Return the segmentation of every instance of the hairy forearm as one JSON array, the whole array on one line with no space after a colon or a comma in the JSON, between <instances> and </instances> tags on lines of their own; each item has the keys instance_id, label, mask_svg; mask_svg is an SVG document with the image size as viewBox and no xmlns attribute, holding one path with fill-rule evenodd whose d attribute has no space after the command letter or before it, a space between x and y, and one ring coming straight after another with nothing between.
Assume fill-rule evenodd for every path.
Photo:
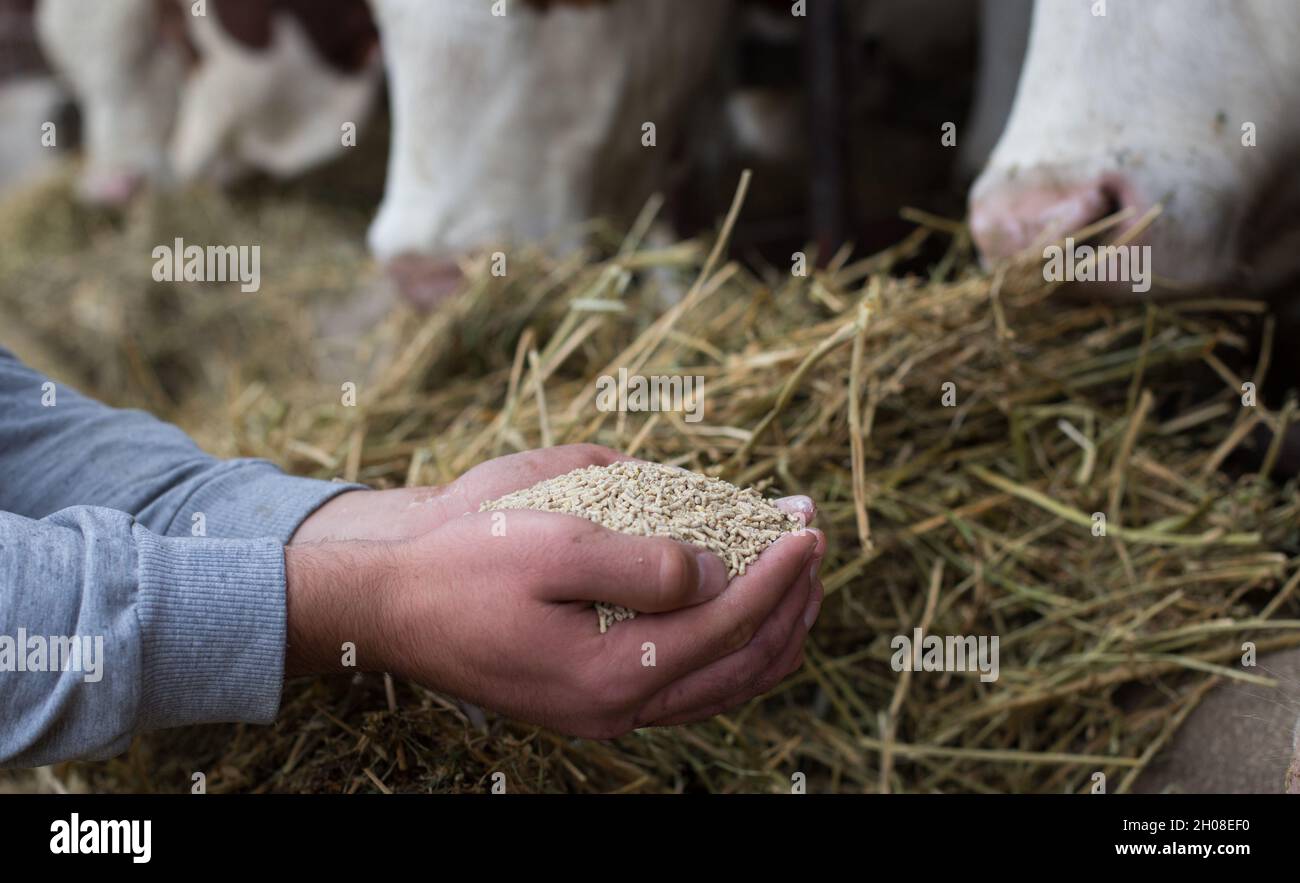
<instances>
[{"instance_id":1,"label":"hairy forearm","mask_svg":"<svg viewBox=\"0 0 1300 883\"><path fill-rule=\"evenodd\" d=\"M398 567L391 544L377 541L334 541L314 543L295 543L285 548L287 626L286 630L285 676L361 671L384 671L389 667L386 645L388 597Z\"/></svg>"}]
</instances>

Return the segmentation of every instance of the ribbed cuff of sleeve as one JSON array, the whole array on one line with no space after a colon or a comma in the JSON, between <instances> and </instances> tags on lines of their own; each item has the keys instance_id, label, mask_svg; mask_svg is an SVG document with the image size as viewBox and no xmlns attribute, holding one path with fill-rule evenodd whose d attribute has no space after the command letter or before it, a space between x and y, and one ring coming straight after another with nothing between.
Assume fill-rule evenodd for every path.
<instances>
[{"instance_id":1,"label":"ribbed cuff of sleeve","mask_svg":"<svg viewBox=\"0 0 1300 883\"><path fill-rule=\"evenodd\" d=\"M160 537L138 526L134 528L138 552L138 594L136 608L140 626L142 674L138 729L152 729L208 722L272 723L278 710L283 680L286 619L284 554L282 544L274 538L247 540Z\"/></svg>"},{"instance_id":2,"label":"ribbed cuff of sleeve","mask_svg":"<svg viewBox=\"0 0 1300 883\"><path fill-rule=\"evenodd\" d=\"M311 479L286 475L269 462L261 460L237 460L224 463L222 472L206 482L191 495L173 521L169 536L190 535L195 513L202 513L207 536L227 538L274 537L285 545L304 519L327 501L344 492L368 489L364 485Z\"/></svg>"}]
</instances>

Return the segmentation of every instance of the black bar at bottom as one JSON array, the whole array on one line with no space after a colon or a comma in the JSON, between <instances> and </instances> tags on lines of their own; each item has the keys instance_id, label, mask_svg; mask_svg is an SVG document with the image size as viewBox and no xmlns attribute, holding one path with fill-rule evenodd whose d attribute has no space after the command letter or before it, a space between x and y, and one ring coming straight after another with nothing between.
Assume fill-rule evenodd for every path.
<instances>
[{"instance_id":1,"label":"black bar at bottom","mask_svg":"<svg viewBox=\"0 0 1300 883\"><path fill-rule=\"evenodd\" d=\"M651 863L681 868L687 856L705 853L731 871L783 857L810 870L826 861L855 863L866 875L886 861L905 861L919 870L949 866L1036 870L1089 867L1104 862L1198 861L1222 868L1253 859L1294 862L1297 801L1283 796L816 796L652 796L648 797L289 795L245 796L40 796L0 796L0 839L7 868L31 864L129 867L134 864L209 871L291 867L295 870L400 867L452 870L460 859L494 870L516 862L533 871L570 860L593 870L643 875ZM86 854L90 847L112 850L116 838L117 852ZM143 859L147 829L148 863Z\"/></svg>"}]
</instances>

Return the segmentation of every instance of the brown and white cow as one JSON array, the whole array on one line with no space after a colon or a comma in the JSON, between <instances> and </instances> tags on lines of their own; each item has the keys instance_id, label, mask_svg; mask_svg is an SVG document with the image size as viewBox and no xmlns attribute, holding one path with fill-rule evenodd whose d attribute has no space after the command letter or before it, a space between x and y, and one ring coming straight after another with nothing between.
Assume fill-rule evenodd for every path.
<instances>
[{"instance_id":1,"label":"brown and white cow","mask_svg":"<svg viewBox=\"0 0 1300 883\"><path fill-rule=\"evenodd\" d=\"M88 4L79 0L40 0L37 19L41 43L53 66L70 87L82 112L86 162L80 189L89 201L120 205L143 184L211 177L225 179L251 169L285 177L342 153L344 125L364 126L383 78L373 23L363 0L115 0Z\"/></svg>"},{"instance_id":2,"label":"brown and white cow","mask_svg":"<svg viewBox=\"0 0 1300 883\"><path fill-rule=\"evenodd\" d=\"M210 0L209 16L188 16L189 33L198 59L185 82L176 131L171 140L170 163L180 180L191 180L222 169L238 171L243 167L289 178L338 155L342 149L344 126L363 127L372 112L382 74L377 31L363 0Z\"/></svg>"},{"instance_id":3,"label":"brown and white cow","mask_svg":"<svg viewBox=\"0 0 1300 883\"><path fill-rule=\"evenodd\" d=\"M1272 285L1300 267L1295 235L1299 232L1300 180L1294 173L1300 149L1300 53L1300 4L1287 0L1040 0L1035 7L1029 46L1010 120L969 199L973 235L985 259L998 259L1075 231L1120 210L1132 210L1131 223L1159 204L1163 213L1136 243L1149 246L1155 274L1175 283Z\"/></svg>"}]
</instances>

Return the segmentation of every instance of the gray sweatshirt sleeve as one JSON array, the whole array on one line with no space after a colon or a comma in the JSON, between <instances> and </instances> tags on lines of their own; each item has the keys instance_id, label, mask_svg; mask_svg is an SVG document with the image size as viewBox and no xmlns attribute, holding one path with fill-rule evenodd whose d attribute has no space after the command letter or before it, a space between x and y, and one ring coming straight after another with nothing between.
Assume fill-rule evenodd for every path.
<instances>
[{"instance_id":1,"label":"gray sweatshirt sleeve","mask_svg":"<svg viewBox=\"0 0 1300 883\"><path fill-rule=\"evenodd\" d=\"M285 646L284 544L307 515L333 496L357 486L288 477L263 460L218 461L202 453L181 431L138 412L114 410L58 386L51 406L46 381L0 349L0 511L0 584L0 766L34 766L67 759L109 757L124 750L134 732L211 721L271 722L279 706ZM194 513L203 513L208 537L191 537Z\"/></svg>"},{"instance_id":2,"label":"gray sweatshirt sleeve","mask_svg":"<svg viewBox=\"0 0 1300 883\"><path fill-rule=\"evenodd\" d=\"M183 432L140 411L112 409L27 368L5 349L0 350L0 510L38 519L71 506L99 506L129 513L152 532L166 536L192 536L201 524L203 536L233 538L277 537L286 542L305 516L335 494L362 487L287 476L268 461L253 459L218 460L204 453Z\"/></svg>"}]
</instances>

